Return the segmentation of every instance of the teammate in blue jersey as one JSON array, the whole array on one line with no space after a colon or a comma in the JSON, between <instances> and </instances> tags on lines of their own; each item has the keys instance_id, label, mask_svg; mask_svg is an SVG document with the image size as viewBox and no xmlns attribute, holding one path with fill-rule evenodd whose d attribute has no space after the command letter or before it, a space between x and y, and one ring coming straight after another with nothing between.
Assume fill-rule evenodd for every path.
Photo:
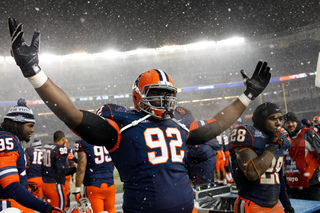
<instances>
[{"instance_id":1,"label":"teammate in blue jersey","mask_svg":"<svg viewBox=\"0 0 320 213\"><path fill-rule=\"evenodd\" d=\"M113 174L114 168L112 160L107 149L103 146L95 146L88 143L81 139L75 142L75 150L78 154L78 163L76 175L76 185L75 194L77 202L81 198L80 189L83 182L85 189L85 193L89 200L92 206L93 212L102 212L106 211L109 213L115 213L115 191L114 178Z\"/></svg>"},{"instance_id":2,"label":"teammate in blue jersey","mask_svg":"<svg viewBox=\"0 0 320 213\"><path fill-rule=\"evenodd\" d=\"M0 207L1 211L7 208L14 207L24 212L29 212L33 209L39 212L53 212L57 213L63 211L54 208L50 205L40 200L30 193L27 188L28 184L26 173L25 153L22 146L21 141L29 142L31 136L34 131L35 119L32 110L27 107L25 99L19 99L17 105L17 106L12 107L4 118L4 121L1 123L0 132Z\"/></svg>"},{"instance_id":3,"label":"teammate in blue jersey","mask_svg":"<svg viewBox=\"0 0 320 213\"><path fill-rule=\"evenodd\" d=\"M66 93L50 80L38 65L38 55L40 34L36 32L33 37L31 45L27 46L23 38L23 26L10 16L9 21L9 28L12 41L11 52L23 74L31 83L44 102L63 122L87 142L94 145L105 146L109 152L124 184L123 207L124 212L150 213L155 212L177 213L184 212L192 212L194 208L194 197L185 166L186 144L199 144L207 142L231 126L240 116L252 100L262 92L269 82L271 77L270 70L266 62L259 62L251 78L241 71L245 81L246 89L235 101L219 112L212 118L202 121L205 125L198 128L198 124L194 119L190 111L176 105L176 98L177 90L170 76L163 71L156 69L145 71L134 82L132 93L135 110L129 110L121 106L110 104L106 104L99 109L96 114L77 109Z\"/></svg>"},{"instance_id":4,"label":"teammate in blue jersey","mask_svg":"<svg viewBox=\"0 0 320 213\"><path fill-rule=\"evenodd\" d=\"M237 199L234 208L234 213L247 212L284 212L279 203L279 198L286 212L294 212L287 194L285 183L281 168L284 162L284 153L290 146L290 139L286 130L282 128L283 122L283 115L279 107L273 103L267 102L258 106L255 110L252 118L253 122L253 126L243 125L239 126L232 131L230 141L232 152L233 177L239 190Z\"/></svg>"},{"instance_id":5,"label":"teammate in blue jersey","mask_svg":"<svg viewBox=\"0 0 320 213\"><path fill-rule=\"evenodd\" d=\"M218 148L219 148L218 141L214 140L211 140L203 144L187 145L187 159L186 163L188 171L189 176L195 189L200 185L205 184L214 184L214 174L216 162L217 161L216 156Z\"/></svg>"},{"instance_id":6,"label":"teammate in blue jersey","mask_svg":"<svg viewBox=\"0 0 320 213\"><path fill-rule=\"evenodd\" d=\"M43 150L42 176L43 180L43 193L45 200L53 206L57 207L61 209L66 210L68 201L68 191L65 184L66 180L66 176L70 175L76 172L76 167L70 164L67 158L69 153L68 149L65 145L66 139L64 132L60 131L54 132L53 137L54 143L51 143L44 145Z\"/></svg>"},{"instance_id":7,"label":"teammate in blue jersey","mask_svg":"<svg viewBox=\"0 0 320 213\"><path fill-rule=\"evenodd\" d=\"M38 138L34 138L33 142L31 147L27 147L25 150L27 158L27 168L26 172L28 179L28 185L29 191L31 191L37 198L41 199L42 197L42 182L43 184L42 177L42 171L41 171L43 155L42 148L42 142Z\"/></svg>"}]
</instances>

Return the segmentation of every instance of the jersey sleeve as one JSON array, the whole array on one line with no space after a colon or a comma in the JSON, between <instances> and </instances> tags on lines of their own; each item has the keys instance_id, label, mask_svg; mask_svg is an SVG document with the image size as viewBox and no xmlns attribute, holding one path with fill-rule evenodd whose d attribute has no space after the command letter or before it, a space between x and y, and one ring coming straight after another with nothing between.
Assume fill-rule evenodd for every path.
<instances>
[{"instance_id":1,"label":"jersey sleeve","mask_svg":"<svg viewBox=\"0 0 320 213\"><path fill-rule=\"evenodd\" d=\"M10 133L6 132L2 133L4 134L0 134L0 144L1 148L0 155L0 183L2 187L3 188L14 182L20 182L19 177L19 173L17 164L20 157L24 158L24 156L20 156L19 151L21 149L20 144L15 136Z\"/></svg>"},{"instance_id":2,"label":"jersey sleeve","mask_svg":"<svg viewBox=\"0 0 320 213\"><path fill-rule=\"evenodd\" d=\"M230 137L230 143L231 149L234 153L234 148L237 147L248 147L253 148L254 146L254 141L252 133L248 126L243 126L241 125L234 129L233 130Z\"/></svg>"},{"instance_id":3,"label":"jersey sleeve","mask_svg":"<svg viewBox=\"0 0 320 213\"><path fill-rule=\"evenodd\" d=\"M81 144L81 140L79 140L75 141L75 145L74 143L75 148L75 152L84 152L84 148L82 142Z\"/></svg>"},{"instance_id":4,"label":"jersey sleeve","mask_svg":"<svg viewBox=\"0 0 320 213\"><path fill-rule=\"evenodd\" d=\"M0 185L4 188L10 184L14 182L19 182L19 176L16 162L18 158L19 157L17 153L12 153L4 155L0 157L1 162L0 167Z\"/></svg>"}]
</instances>

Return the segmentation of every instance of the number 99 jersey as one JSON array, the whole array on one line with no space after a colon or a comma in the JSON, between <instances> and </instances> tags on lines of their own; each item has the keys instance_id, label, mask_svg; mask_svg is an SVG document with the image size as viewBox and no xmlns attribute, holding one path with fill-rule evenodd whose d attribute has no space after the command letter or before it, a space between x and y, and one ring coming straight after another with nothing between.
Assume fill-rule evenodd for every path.
<instances>
[{"instance_id":1,"label":"number 99 jersey","mask_svg":"<svg viewBox=\"0 0 320 213\"><path fill-rule=\"evenodd\" d=\"M86 154L87 160L86 170L84 179L83 184L86 186L95 186L100 187L102 183L106 183L109 187L114 184L113 173L114 168L113 165L112 160L107 149L103 146L98 146L92 145L88 143L82 139L75 141L75 152L83 152Z\"/></svg>"},{"instance_id":2,"label":"number 99 jersey","mask_svg":"<svg viewBox=\"0 0 320 213\"><path fill-rule=\"evenodd\" d=\"M241 125L232 131L230 142L232 152L231 154L232 158L233 176L239 190L239 196L251 200L257 204L264 207L272 207L277 204L279 197L280 190L280 186L279 171L281 170L284 158L284 151L290 147L290 141L286 140L283 145L276 153L269 167L264 174L261 175L260 179L253 181L249 181L238 166L234 150L235 147L244 147L250 148L255 151L258 156L264 152L265 148L270 142L271 139L264 133L257 129L252 126L245 125Z\"/></svg>"}]
</instances>

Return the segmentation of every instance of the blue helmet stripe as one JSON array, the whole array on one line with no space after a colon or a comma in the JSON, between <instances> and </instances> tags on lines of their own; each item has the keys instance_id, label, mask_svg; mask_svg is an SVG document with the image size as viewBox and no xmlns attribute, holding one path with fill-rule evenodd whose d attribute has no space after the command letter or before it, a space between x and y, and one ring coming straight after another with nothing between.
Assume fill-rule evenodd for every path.
<instances>
[{"instance_id":1,"label":"blue helmet stripe","mask_svg":"<svg viewBox=\"0 0 320 213\"><path fill-rule=\"evenodd\" d=\"M157 72L159 76L160 80L160 81L164 81L169 82L169 78L167 74L166 72L165 74L165 72L161 70L155 69Z\"/></svg>"}]
</instances>

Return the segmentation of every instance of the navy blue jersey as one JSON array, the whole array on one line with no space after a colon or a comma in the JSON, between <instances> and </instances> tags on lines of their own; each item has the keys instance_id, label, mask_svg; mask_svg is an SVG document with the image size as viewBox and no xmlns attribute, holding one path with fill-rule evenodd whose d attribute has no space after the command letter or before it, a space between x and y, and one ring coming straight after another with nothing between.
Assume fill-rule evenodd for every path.
<instances>
[{"instance_id":1,"label":"navy blue jersey","mask_svg":"<svg viewBox=\"0 0 320 213\"><path fill-rule=\"evenodd\" d=\"M167 212L191 212L193 207L193 192L189 180L185 166L186 148L186 143L188 132L179 125L170 119L162 121L156 120L151 117L128 129L122 132L120 143L114 148L109 150L112 159L119 172L121 180L124 182L124 197L123 210L130 212L156 212L160 211ZM98 110L97 114L105 118L114 120L118 125L121 128L145 116L145 114L135 111L129 110L120 106L109 104L102 107ZM175 114L175 119L189 127L193 119L191 113L187 110L183 108L177 108Z\"/></svg>"},{"instance_id":2,"label":"navy blue jersey","mask_svg":"<svg viewBox=\"0 0 320 213\"><path fill-rule=\"evenodd\" d=\"M234 147L249 147L255 151L258 156L264 152L266 146L270 143L270 138L266 134L251 126L245 125L241 125L233 130L230 138L233 173L233 177L237 185L239 190L238 194L242 197L251 200L261 206L266 207L271 207L275 206L278 201L280 192L280 187L279 172L284 162L284 151L290 147L290 141L286 140L283 145L276 153L269 167L265 173L261 175L261 178L254 181L249 181L238 166L234 151Z\"/></svg>"},{"instance_id":3,"label":"navy blue jersey","mask_svg":"<svg viewBox=\"0 0 320 213\"><path fill-rule=\"evenodd\" d=\"M98 146L92 145L88 143L81 139L75 142L75 152L85 152L87 159L87 164L83 184L86 186L95 186L100 187L102 183L107 183L109 187L114 184L113 171L114 169L112 160L106 148L102 146Z\"/></svg>"},{"instance_id":4,"label":"navy blue jersey","mask_svg":"<svg viewBox=\"0 0 320 213\"><path fill-rule=\"evenodd\" d=\"M41 167L42 167L43 152L41 147L35 147L37 148L32 147L28 147L25 151L26 152L27 160L27 171L26 169L28 179L36 177L42 177Z\"/></svg>"},{"instance_id":5,"label":"navy blue jersey","mask_svg":"<svg viewBox=\"0 0 320 213\"><path fill-rule=\"evenodd\" d=\"M27 188L26 164L25 157L25 153L21 144L18 138L14 135L8 132L4 131L0 131L0 159L1 163L0 168L0 199L4 199L9 198L3 189L8 185L13 182L19 182L23 187ZM16 156L13 161L11 156Z\"/></svg>"},{"instance_id":6,"label":"navy blue jersey","mask_svg":"<svg viewBox=\"0 0 320 213\"><path fill-rule=\"evenodd\" d=\"M203 144L193 145L187 145L187 164L188 172L189 176L193 183L193 185L197 185L201 184L210 183L214 182L214 175L216 160L216 156L219 145L217 140L211 140Z\"/></svg>"},{"instance_id":7,"label":"navy blue jersey","mask_svg":"<svg viewBox=\"0 0 320 213\"><path fill-rule=\"evenodd\" d=\"M67 147L62 145L54 144L46 144L43 149L43 155L42 172L43 182L46 183L52 183L65 184L65 176L73 174L76 170L76 168L74 167L70 168L70 165L68 165L68 158L67 160L68 151Z\"/></svg>"}]
</instances>

